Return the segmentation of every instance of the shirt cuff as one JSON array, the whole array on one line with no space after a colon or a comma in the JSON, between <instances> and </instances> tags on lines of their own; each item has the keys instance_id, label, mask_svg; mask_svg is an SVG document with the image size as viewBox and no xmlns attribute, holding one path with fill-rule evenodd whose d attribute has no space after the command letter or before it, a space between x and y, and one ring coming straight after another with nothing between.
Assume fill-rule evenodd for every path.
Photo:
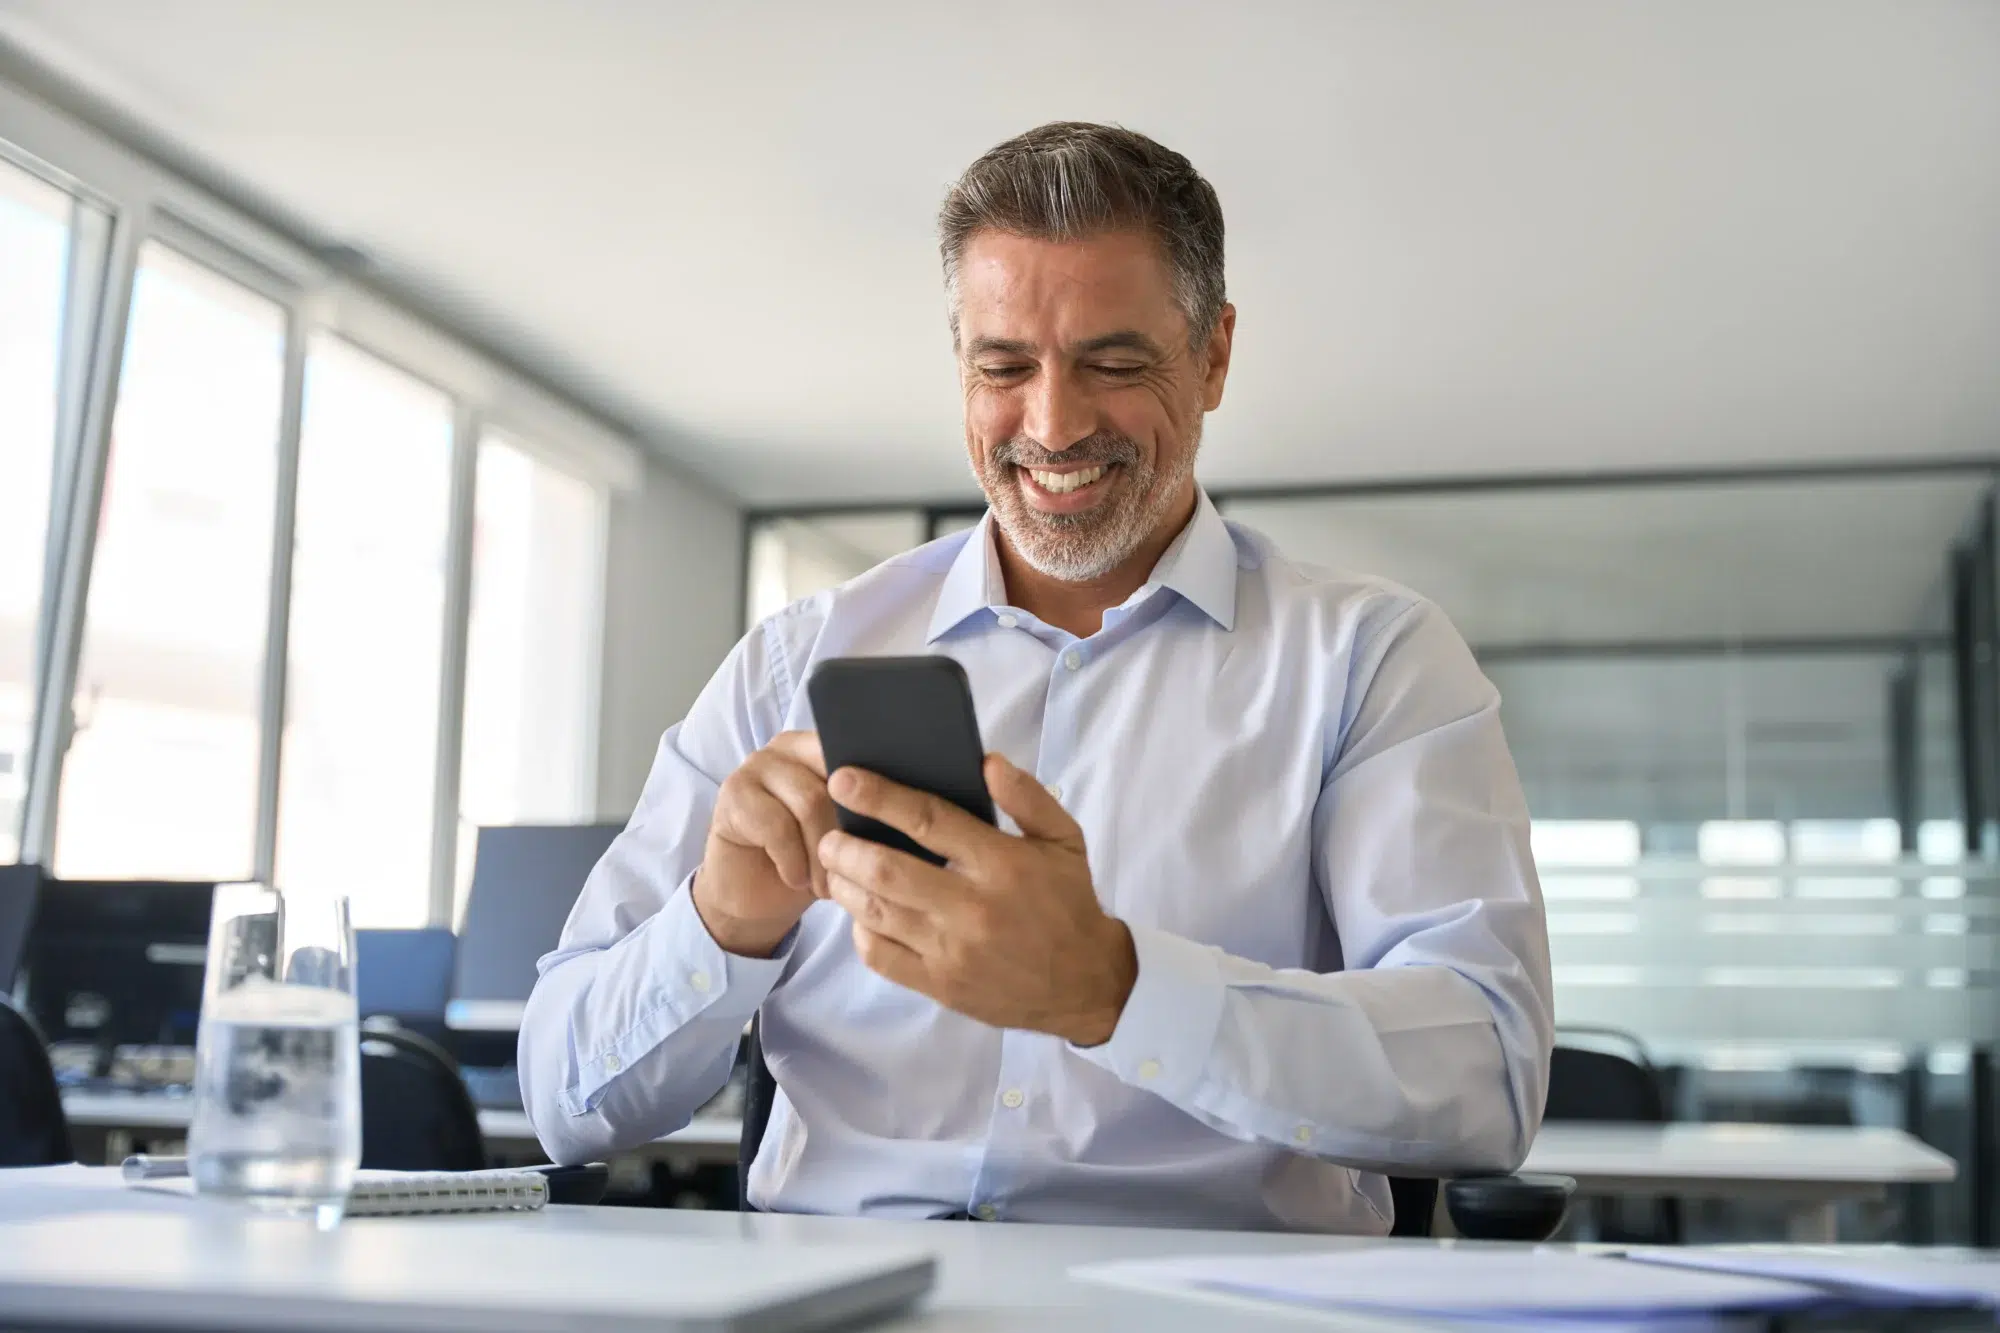
<instances>
[{"instance_id":1,"label":"shirt cuff","mask_svg":"<svg viewBox=\"0 0 2000 1333\"><path fill-rule=\"evenodd\" d=\"M1214 949L1162 930L1128 924L1138 962L1138 976L1111 1038L1099 1046L1069 1049L1134 1086L1175 1102L1187 1100L1201 1082L1221 1021L1226 989Z\"/></svg>"},{"instance_id":2,"label":"shirt cuff","mask_svg":"<svg viewBox=\"0 0 2000 1333\"><path fill-rule=\"evenodd\" d=\"M736 1012L746 1023L781 978L800 930L795 924L769 959L729 953L714 940L693 902L692 889L696 872L691 872L659 914L664 919L655 928L655 973L684 1007L679 1022L712 1008L715 1018Z\"/></svg>"}]
</instances>

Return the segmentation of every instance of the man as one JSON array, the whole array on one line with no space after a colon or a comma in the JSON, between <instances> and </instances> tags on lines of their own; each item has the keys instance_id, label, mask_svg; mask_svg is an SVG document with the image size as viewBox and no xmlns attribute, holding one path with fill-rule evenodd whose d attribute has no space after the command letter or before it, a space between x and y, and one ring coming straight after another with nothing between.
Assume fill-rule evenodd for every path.
<instances>
[{"instance_id":1,"label":"man","mask_svg":"<svg viewBox=\"0 0 2000 1333\"><path fill-rule=\"evenodd\" d=\"M971 464L991 507L984 522L795 605L751 631L663 744L636 815L590 878L527 1007L519 1051L524 1100L554 1160L588 1160L678 1129L724 1083L745 1022L757 1011L780 1095L750 1178L749 1204L770 1210L1385 1233L1392 1219L1385 1172L1437 1174L1517 1166L1539 1125L1552 1035L1547 941L1523 801L1498 720L1498 696L1440 612L1399 587L1292 566L1256 533L1223 521L1192 479L1204 415L1222 402L1237 312L1225 301L1220 203L1184 157L1123 129L1063 122L1028 132L974 162L943 205L941 244ZM967 669L990 755L984 772L1007 831L863 771L824 772L802 683L822 658L947 653ZM949 859L940 869L836 831L831 800L893 824Z\"/></svg>"}]
</instances>

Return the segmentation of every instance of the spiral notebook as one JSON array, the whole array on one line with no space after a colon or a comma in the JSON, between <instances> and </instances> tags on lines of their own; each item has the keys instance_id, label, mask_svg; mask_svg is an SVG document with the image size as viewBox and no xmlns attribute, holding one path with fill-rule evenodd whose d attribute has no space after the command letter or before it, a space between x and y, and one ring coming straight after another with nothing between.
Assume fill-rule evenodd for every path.
<instances>
[{"instance_id":1,"label":"spiral notebook","mask_svg":"<svg viewBox=\"0 0 2000 1333\"><path fill-rule=\"evenodd\" d=\"M346 1216L402 1216L478 1212L539 1210L548 1202L547 1178L534 1170L492 1169L463 1172L424 1172L359 1170L346 1206Z\"/></svg>"},{"instance_id":2,"label":"spiral notebook","mask_svg":"<svg viewBox=\"0 0 2000 1333\"><path fill-rule=\"evenodd\" d=\"M371 1170L358 1170L344 1211L348 1217L433 1215L437 1214L540 1210L548 1201L548 1181L541 1172L529 1169L491 1169L459 1172ZM194 1192L182 1158L141 1158L128 1159L123 1177L127 1187L192 1197ZM133 1169L144 1163L144 1174Z\"/></svg>"}]
</instances>

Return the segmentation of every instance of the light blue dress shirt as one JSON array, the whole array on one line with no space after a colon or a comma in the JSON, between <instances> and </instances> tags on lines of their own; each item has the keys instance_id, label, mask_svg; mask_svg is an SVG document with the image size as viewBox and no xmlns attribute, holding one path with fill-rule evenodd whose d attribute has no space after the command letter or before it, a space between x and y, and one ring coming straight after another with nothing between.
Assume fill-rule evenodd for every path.
<instances>
[{"instance_id":1,"label":"light blue dress shirt","mask_svg":"<svg viewBox=\"0 0 2000 1333\"><path fill-rule=\"evenodd\" d=\"M1499 697L1442 613L1405 589L1289 563L1260 534L1223 520L1207 499L1143 586L1082 640L1007 604L988 519L773 615L741 641L682 722L666 733L635 817L591 875L527 1006L518 1053L525 1103L543 1145L559 1163L596 1158L680 1128L724 1083L746 1021L762 1008L766 1051L781 1091L750 1180L750 1201L766 1209L915 1218L967 1210L979 1218L1384 1233L1392 1220L1385 1173L1440 1174L1518 1166L1539 1124L1553 1027L1547 937L1523 799L1498 719ZM726 954L706 932L688 894L720 782L780 731L813 727L803 681L827 657L925 653L950 654L968 671L986 745L1037 776L1082 825L1099 899L1132 930L1139 977L1112 1039L1087 1050L1042 1033L988 1027L875 975L856 959L844 910L816 902L778 957L764 961Z\"/></svg>"}]
</instances>

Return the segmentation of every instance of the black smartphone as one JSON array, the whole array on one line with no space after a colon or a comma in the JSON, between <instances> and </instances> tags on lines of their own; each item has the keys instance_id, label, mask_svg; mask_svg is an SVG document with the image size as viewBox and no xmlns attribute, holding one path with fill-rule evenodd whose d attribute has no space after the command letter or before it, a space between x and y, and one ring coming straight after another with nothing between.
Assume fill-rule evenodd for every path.
<instances>
[{"instance_id":1,"label":"black smartphone","mask_svg":"<svg viewBox=\"0 0 2000 1333\"><path fill-rule=\"evenodd\" d=\"M806 685L828 772L850 766L871 771L900 784L940 796L989 824L995 823L994 808L982 774L984 753L968 679L959 662L944 656L830 658L816 665ZM837 820L844 831L906 852L937 866L946 860L895 829L836 805Z\"/></svg>"}]
</instances>

